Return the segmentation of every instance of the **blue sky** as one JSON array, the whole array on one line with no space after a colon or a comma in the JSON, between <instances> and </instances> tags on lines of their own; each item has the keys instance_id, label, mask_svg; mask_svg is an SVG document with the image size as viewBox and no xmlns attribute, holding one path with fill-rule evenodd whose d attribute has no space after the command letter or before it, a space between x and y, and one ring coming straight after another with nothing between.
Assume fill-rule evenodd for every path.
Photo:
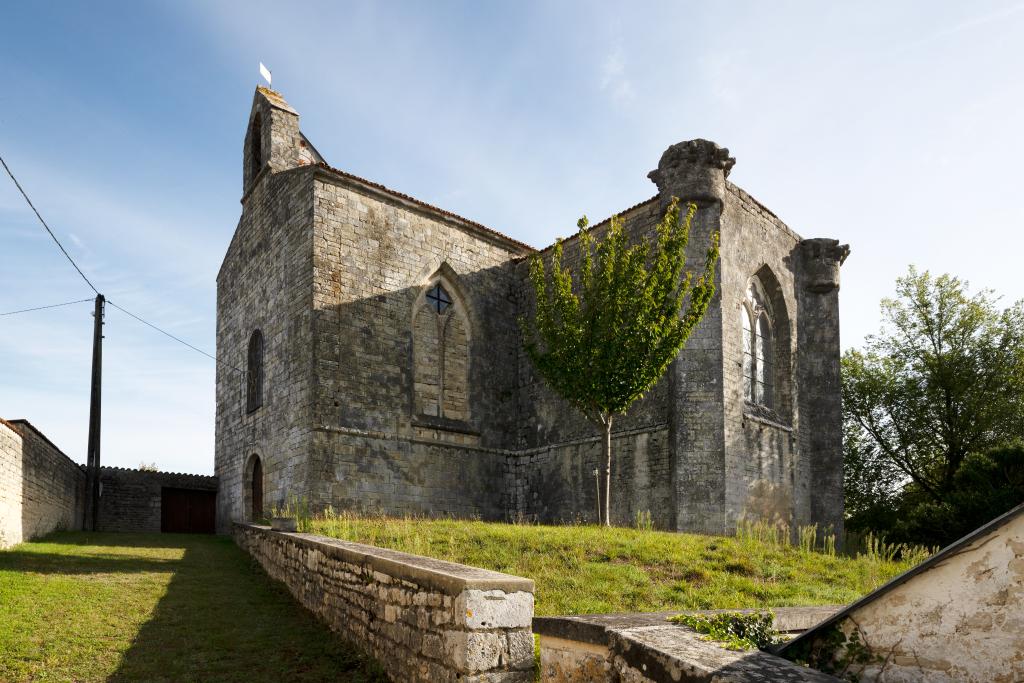
<instances>
[{"instance_id":1,"label":"blue sky","mask_svg":"<svg viewBox=\"0 0 1024 683\"><path fill-rule=\"evenodd\" d=\"M332 165L393 187L540 247L571 231L581 212L597 220L655 194L647 175L669 143L704 136L730 148L738 160L731 177L805 237L836 237L852 245L841 292L844 347L856 345L879 325L878 304L909 265L958 275L1013 300L1024 297L1019 265L1024 219L1019 161L1024 155L1024 3L988 2L825 3L809 2L654 3L585 2L233 3L9 3L0 26L0 151L72 255L107 297L206 350L215 349L215 275L239 215L242 140L260 59L274 71L274 85L302 115L302 129ZM213 472L213 362L110 309L105 340L103 462L127 467L150 461L170 471ZM82 305L0 318L0 416L30 419L76 460L85 461L92 308ZM8 179L0 176L0 312L88 297L91 293L41 229Z\"/></svg>"}]
</instances>

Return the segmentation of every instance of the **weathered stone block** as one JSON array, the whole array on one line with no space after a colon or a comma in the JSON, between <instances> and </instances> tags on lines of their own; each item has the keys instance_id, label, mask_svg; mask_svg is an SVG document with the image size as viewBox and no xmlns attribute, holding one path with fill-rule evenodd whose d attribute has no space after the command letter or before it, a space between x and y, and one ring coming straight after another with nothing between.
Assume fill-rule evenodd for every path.
<instances>
[{"instance_id":1,"label":"weathered stone block","mask_svg":"<svg viewBox=\"0 0 1024 683\"><path fill-rule=\"evenodd\" d=\"M534 604L534 595L523 591L508 593L498 590L483 591L479 590L466 590L454 602L454 618L457 623L462 623L468 629L521 628L529 627L533 616Z\"/></svg>"},{"instance_id":2,"label":"weathered stone block","mask_svg":"<svg viewBox=\"0 0 1024 683\"><path fill-rule=\"evenodd\" d=\"M534 638L532 632L528 629L513 631L508 631L506 635L507 641L507 648L509 655L509 666L514 669L531 670L534 668Z\"/></svg>"},{"instance_id":3,"label":"weathered stone block","mask_svg":"<svg viewBox=\"0 0 1024 683\"><path fill-rule=\"evenodd\" d=\"M498 667L506 646L503 634L488 632L447 631L444 635L444 645L447 658L462 672L475 672L486 671Z\"/></svg>"}]
</instances>

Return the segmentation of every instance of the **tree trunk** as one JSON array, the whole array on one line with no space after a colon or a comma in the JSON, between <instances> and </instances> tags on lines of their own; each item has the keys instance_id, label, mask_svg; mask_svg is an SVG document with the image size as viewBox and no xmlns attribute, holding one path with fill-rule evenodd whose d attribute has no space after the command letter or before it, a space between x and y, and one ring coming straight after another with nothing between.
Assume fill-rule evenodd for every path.
<instances>
[{"instance_id":1,"label":"tree trunk","mask_svg":"<svg viewBox=\"0 0 1024 683\"><path fill-rule=\"evenodd\" d=\"M612 416L609 415L604 422L604 429L603 452L605 459L605 483L604 516L603 524L607 527L611 527L610 512L611 472L612 462L612 451L611 444L612 422Z\"/></svg>"}]
</instances>

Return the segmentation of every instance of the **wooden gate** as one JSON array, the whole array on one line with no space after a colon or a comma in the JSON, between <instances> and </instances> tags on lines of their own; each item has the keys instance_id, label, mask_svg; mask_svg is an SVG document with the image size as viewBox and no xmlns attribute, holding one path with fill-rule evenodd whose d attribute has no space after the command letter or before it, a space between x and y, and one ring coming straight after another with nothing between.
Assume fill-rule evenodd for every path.
<instances>
[{"instance_id":1,"label":"wooden gate","mask_svg":"<svg viewBox=\"0 0 1024 683\"><path fill-rule=\"evenodd\" d=\"M163 487L161 497L161 531L175 533L215 533L215 511L216 492L209 491Z\"/></svg>"}]
</instances>

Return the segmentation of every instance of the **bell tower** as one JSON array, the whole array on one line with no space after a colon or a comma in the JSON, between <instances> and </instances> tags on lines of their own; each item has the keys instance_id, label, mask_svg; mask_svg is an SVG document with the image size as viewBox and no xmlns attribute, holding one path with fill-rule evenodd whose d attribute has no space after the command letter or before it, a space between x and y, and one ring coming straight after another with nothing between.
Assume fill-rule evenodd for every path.
<instances>
[{"instance_id":1,"label":"bell tower","mask_svg":"<svg viewBox=\"0 0 1024 683\"><path fill-rule=\"evenodd\" d=\"M249 195L253 187L265 173L274 173L305 165L323 163L323 159L301 132L299 126L299 113L289 105L279 93L266 87L256 87L246 133L243 152L243 198Z\"/></svg>"}]
</instances>

